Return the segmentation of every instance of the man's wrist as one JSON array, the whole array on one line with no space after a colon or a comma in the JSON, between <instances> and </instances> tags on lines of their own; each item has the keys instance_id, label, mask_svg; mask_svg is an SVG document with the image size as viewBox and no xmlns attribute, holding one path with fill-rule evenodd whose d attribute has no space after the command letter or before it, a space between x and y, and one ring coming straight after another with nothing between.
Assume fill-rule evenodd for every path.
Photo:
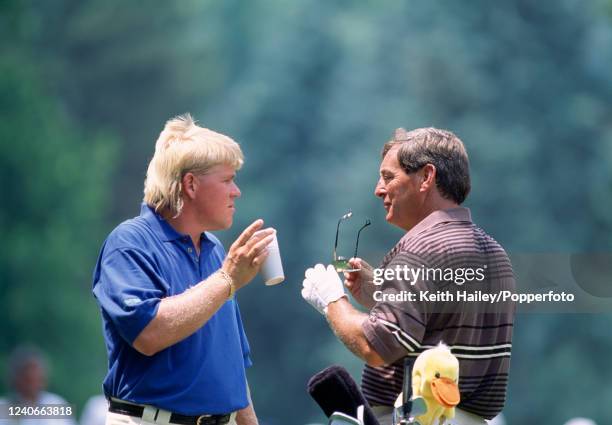
<instances>
[{"instance_id":1,"label":"man's wrist","mask_svg":"<svg viewBox=\"0 0 612 425\"><path fill-rule=\"evenodd\" d=\"M228 295L227 299L231 299L233 296L236 290L236 288L232 278L225 270L219 268L218 272L219 276L227 283L228 287Z\"/></svg>"},{"instance_id":2,"label":"man's wrist","mask_svg":"<svg viewBox=\"0 0 612 425\"><path fill-rule=\"evenodd\" d=\"M327 316L330 306L331 306L334 304L335 304L344 299L344 300L348 301L348 296L345 294L343 294L343 295L336 299L328 303L325 307L323 311L323 313L326 317Z\"/></svg>"}]
</instances>

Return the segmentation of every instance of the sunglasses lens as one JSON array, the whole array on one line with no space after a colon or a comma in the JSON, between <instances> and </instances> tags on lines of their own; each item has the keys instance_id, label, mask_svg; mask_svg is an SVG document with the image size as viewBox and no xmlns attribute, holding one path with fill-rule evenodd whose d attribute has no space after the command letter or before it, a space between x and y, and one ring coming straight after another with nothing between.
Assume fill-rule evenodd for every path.
<instances>
[{"instance_id":1,"label":"sunglasses lens","mask_svg":"<svg viewBox=\"0 0 612 425\"><path fill-rule=\"evenodd\" d=\"M344 271L350 267L348 262L349 261L342 257L339 257L338 259L332 262L332 264L338 272Z\"/></svg>"},{"instance_id":2,"label":"sunglasses lens","mask_svg":"<svg viewBox=\"0 0 612 425\"><path fill-rule=\"evenodd\" d=\"M353 268L349 263L348 260L342 257L339 257L338 259L332 262L332 264L335 268L337 272L352 272L360 270L360 269Z\"/></svg>"}]
</instances>

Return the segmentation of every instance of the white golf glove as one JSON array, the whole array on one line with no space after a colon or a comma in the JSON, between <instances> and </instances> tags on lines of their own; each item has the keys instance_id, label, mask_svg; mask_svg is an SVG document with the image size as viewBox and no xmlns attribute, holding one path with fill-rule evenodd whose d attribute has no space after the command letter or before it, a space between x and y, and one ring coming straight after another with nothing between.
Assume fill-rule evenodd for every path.
<instances>
[{"instance_id":1,"label":"white golf glove","mask_svg":"<svg viewBox=\"0 0 612 425\"><path fill-rule=\"evenodd\" d=\"M333 265L328 265L326 269L322 264L318 264L311 268L307 269L305 273L305 278L303 282L302 297L322 314L326 314L328 304L339 299L345 295L343 284Z\"/></svg>"}]
</instances>

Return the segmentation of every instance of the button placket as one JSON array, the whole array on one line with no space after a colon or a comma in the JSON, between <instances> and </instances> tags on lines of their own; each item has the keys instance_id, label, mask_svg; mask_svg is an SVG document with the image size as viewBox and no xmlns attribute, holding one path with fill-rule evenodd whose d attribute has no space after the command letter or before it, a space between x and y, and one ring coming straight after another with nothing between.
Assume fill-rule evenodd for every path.
<instances>
[{"instance_id":1,"label":"button placket","mask_svg":"<svg viewBox=\"0 0 612 425\"><path fill-rule=\"evenodd\" d=\"M186 247L187 252L190 258L197 264L198 262L198 258L196 254L195 255L195 251L191 245L189 238L189 237L186 236L182 238L183 243Z\"/></svg>"}]
</instances>

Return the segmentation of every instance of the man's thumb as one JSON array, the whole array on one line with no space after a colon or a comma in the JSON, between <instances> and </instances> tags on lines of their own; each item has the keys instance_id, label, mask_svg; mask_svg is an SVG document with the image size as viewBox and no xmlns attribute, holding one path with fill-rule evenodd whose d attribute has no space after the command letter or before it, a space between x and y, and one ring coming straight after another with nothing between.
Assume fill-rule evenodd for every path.
<instances>
[{"instance_id":1,"label":"man's thumb","mask_svg":"<svg viewBox=\"0 0 612 425\"><path fill-rule=\"evenodd\" d=\"M352 258L349 260L349 264L354 268L361 268L361 259L359 258Z\"/></svg>"}]
</instances>

